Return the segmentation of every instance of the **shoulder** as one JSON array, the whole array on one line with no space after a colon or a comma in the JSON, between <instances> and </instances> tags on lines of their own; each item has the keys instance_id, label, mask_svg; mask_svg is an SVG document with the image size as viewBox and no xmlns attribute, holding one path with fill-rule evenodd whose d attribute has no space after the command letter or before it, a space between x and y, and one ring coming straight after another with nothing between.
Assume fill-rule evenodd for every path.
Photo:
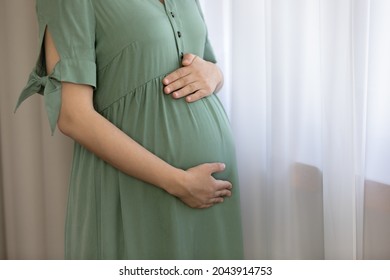
<instances>
[{"instance_id":1,"label":"shoulder","mask_svg":"<svg viewBox=\"0 0 390 280\"><path fill-rule=\"evenodd\" d=\"M72 12L79 13L83 11L88 10L93 8L92 4L93 0L36 0L36 7L38 14L57 13L63 13Z\"/></svg>"},{"instance_id":2,"label":"shoulder","mask_svg":"<svg viewBox=\"0 0 390 280\"><path fill-rule=\"evenodd\" d=\"M37 5L81 5L86 3L90 3L94 0L36 0Z\"/></svg>"}]
</instances>

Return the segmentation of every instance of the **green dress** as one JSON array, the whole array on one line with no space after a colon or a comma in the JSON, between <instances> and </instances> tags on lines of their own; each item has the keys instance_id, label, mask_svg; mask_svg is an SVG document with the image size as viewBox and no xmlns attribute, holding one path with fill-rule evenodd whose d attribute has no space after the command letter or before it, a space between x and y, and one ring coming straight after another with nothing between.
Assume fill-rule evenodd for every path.
<instances>
[{"instance_id":1,"label":"green dress","mask_svg":"<svg viewBox=\"0 0 390 280\"><path fill-rule=\"evenodd\" d=\"M238 182L233 140L228 118L217 96L213 95L191 104L182 99L177 100L163 93L162 79L180 66L183 53L193 53L211 62L215 61L198 1L194 0L165 0L165 5L156 0L37 0L37 11L39 23L41 45L46 27L50 31L61 59L51 74L47 76L43 50L25 88L20 97L18 105L29 96L35 93L43 94L52 132L55 128L61 104L61 81L91 85L94 89L94 107L99 113L147 149L173 166L184 169L208 162L226 162L226 170L214 176L233 182L233 195L223 203L204 210L193 209L161 189L138 180L119 171L75 142L69 193L66 226L65 255L66 259L239 259L243 258Z\"/></svg>"}]
</instances>

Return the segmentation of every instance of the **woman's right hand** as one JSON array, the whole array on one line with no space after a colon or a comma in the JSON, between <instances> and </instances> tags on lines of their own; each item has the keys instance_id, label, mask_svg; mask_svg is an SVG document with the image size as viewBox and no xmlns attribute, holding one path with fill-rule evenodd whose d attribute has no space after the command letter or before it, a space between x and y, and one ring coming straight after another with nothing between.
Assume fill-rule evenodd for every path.
<instances>
[{"instance_id":1,"label":"woman's right hand","mask_svg":"<svg viewBox=\"0 0 390 280\"><path fill-rule=\"evenodd\" d=\"M176 196L189 206L193 208L208 208L216 204L224 202L224 197L230 197L231 195L232 184L228 181L218 180L211 175L225 170L225 165L221 163L205 163L184 171L180 186L176 190L170 193Z\"/></svg>"}]
</instances>

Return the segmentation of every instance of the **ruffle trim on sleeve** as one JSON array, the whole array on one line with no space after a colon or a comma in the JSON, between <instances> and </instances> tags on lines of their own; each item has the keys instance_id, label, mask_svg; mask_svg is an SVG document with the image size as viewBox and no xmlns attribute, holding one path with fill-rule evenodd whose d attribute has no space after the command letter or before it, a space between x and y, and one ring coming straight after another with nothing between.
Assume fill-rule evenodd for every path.
<instances>
[{"instance_id":1,"label":"ruffle trim on sleeve","mask_svg":"<svg viewBox=\"0 0 390 280\"><path fill-rule=\"evenodd\" d=\"M81 84L87 84L96 87L96 64L89 61L77 61L68 59L70 60L62 60L57 63L53 71L50 75L42 75L43 71L38 67L35 67L30 75L26 86L21 93L18 100L15 110L16 111L21 104L29 97L37 93L43 95L46 110L50 125L52 136L54 133L61 109L61 96L62 86L61 82L67 82Z\"/></svg>"}]
</instances>

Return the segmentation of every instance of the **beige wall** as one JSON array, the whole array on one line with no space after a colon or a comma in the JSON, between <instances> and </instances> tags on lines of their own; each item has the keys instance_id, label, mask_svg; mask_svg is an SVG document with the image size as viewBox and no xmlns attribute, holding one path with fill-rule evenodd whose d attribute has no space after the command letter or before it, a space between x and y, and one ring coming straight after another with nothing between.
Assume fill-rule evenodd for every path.
<instances>
[{"instance_id":1,"label":"beige wall","mask_svg":"<svg viewBox=\"0 0 390 280\"><path fill-rule=\"evenodd\" d=\"M35 13L35 0L0 0L0 56L1 62L0 72L0 154L1 158L0 197L0 258L19 259L57 259L63 257L64 223L68 179L72 149L71 141L65 138L57 131L54 137L50 136L49 126L42 105L44 100L38 95L28 99L20 108L16 114L12 113L17 99L35 62L38 50L37 45L37 25Z\"/></svg>"}]
</instances>

